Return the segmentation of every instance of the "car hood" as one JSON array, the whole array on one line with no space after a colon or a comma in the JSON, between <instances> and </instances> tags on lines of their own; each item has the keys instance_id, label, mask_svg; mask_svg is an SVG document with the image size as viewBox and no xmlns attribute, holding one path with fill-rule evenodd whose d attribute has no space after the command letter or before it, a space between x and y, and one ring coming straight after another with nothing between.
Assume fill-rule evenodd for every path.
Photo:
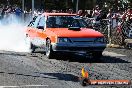
<instances>
[{"instance_id":1,"label":"car hood","mask_svg":"<svg viewBox=\"0 0 132 88\"><path fill-rule=\"evenodd\" d=\"M59 37L104 37L102 36L104 35L99 32L89 28L82 28L78 31L74 30L70 30L67 28L48 28L48 30L53 32Z\"/></svg>"}]
</instances>

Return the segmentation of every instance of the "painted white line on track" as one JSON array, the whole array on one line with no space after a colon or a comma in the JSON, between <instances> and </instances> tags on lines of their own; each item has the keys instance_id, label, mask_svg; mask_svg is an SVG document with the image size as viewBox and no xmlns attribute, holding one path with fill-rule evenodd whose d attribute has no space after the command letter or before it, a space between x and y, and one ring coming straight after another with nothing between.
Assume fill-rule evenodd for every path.
<instances>
[{"instance_id":1,"label":"painted white line on track","mask_svg":"<svg viewBox=\"0 0 132 88\"><path fill-rule=\"evenodd\" d=\"M103 55L107 56L120 57L126 56L127 55L119 54L118 54L114 52L105 51L104 50Z\"/></svg>"},{"instance_id":2,"label":"painted white line on track","mask_svg":"<svg viewBox=\"0 0 132 88\"><path fill-rule=\"evenodd\" d=\"M20 86L0 86L0 88L14 88L27 87L48 87L50 85L22 85Z\"/></svg>"}]
</instances>

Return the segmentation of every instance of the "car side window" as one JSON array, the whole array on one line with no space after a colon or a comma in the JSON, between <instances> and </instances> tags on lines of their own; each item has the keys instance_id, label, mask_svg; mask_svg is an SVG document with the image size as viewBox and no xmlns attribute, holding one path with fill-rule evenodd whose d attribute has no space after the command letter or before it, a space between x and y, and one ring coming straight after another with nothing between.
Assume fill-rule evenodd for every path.
<instances>
[{"instance_id":1,"label":"car side window","mask_svg":"<svg viewBox=\"0 0 132 88\"><path fill-rule=\"evenodd\" d=\"M31 21L28 26L29 27L31 27L35 24L33 23L35 22Z\"/></svg>"},{"instance_id":2,"label":"car side window","mask_svg":"<svg viewBox=\"0 0 132 88\"><path fill-rule=\"evenodd\" d=\"M33 27L37 28L38 22L39 24L40 16L38 16L35 21Z\"/></svg>"},{"instance_id":3,"label":"car side window","mask_svg":"<svg viewBox=\"0 0 132 88\"><path fill-rule=\"evenodd\" d=\"M31 27L33 26L37 17L36 15L29 24L28 26Z\"/></svg>"},{"instance_id":4,"label":"car side window","mask_svg":"<svg viewBox=\"0 0 132 88\"><path fill-rule=\"evenodd\" d=\"M40 19L38 24L37 27L42 27L39 29L44 29L45 23L46 23L45 18L43 15Z\"/></svg>"},{"instance_id":5,"label":"car side window","mask_svg":"<svg viewBox=\"0 0 132 88\"><path fill-rule=\"evenodd\" d=\"M54 17L48 17L47 22L46 20L46 24L47 28L54 28L56 23L56 18Z\"/></svg>"}]
</instances>

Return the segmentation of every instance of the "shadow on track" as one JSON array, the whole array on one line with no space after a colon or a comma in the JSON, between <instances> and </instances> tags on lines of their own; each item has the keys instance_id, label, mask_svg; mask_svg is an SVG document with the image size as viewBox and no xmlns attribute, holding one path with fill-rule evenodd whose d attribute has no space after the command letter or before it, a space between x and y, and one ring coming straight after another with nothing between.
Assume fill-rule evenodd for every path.
<instances>
[{"instance_id":1,"label":"shadow on track","mask_svg":"<svg viewBox=\"0 0 132 88\"><path fill-rule=\"evenodd\" d=\"M89 58L85 56L75 55L70 56L70 57L63 55L63 57L59 58L55 58L58 60L68 60L69 62L73 62L86 63L132 63L127 61L126 61L120 58L107 56L102 56L100 59L96 58Z\"/></svg>"},{"instance_id":2,"label":"shadow on track","mask_svg":"<svg viewBox=\"0 0 132 88\"><path fill-rule=\"evenodd\" d=\"M107 56L104 56L100 59L102 59L102 63L132 63L124 60L123 60L120 58Z\"/></svg>"},{"instance_id":3,"label":"shadow on track","mask_svg":"<svg viewBox=\"0 0 132 88\"><path fill-rule=\"evenodd\" d=\"M93 59L86 56L88 55L83 54L85 55L71 54L59 53L55 55L57 56L56 57L52 59L67 61L72 62L87 63L132 63L130 62L129 62L117 57L105 56L103 56L99 59L98 57L97 59L93 58ZM45 56L46 59L45 52L41 51L38 51L33 54L39 54L37 53L42 54ZM34 56L32 57L40 57L36 55ZM41 58L43 58L42 56Z\"/></svg>"},{"instance_id":4,"label":"shadow on track","mask_svg":"<svg viewBox=\"0 0 132 88\"><path fill-rule=\"evenodd\" d=\"M56 78L56 79L61 80L67 81L78 82L78 77L72 74L68 74L60 73L40 73L38 74L45 75ZM36 73L37 73L37 72L36 71Z\"/></svg>"},{"instance_id":5,"label":"shadow on track","mask_svg":"<svg viewBox=\"0 0 132 88\"><path fill-rule=\"evenodd\" d=\"M88 57L85 55L74 55L70 56L64 55L61 54L62 57L56 59L59 60L68 60L69 62L73 62L86 63L132 63L127 61L126 61L120 58L108 56L103 56L99 59L100 58L95 59L97 58L93 58L93 59Z\"/></svg>"}]
</instances>

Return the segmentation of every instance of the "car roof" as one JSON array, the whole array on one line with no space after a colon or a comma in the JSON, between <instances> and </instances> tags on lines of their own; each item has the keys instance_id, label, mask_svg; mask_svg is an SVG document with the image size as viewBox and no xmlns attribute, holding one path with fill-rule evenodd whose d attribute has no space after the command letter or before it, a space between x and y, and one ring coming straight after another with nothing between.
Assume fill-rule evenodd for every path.
<instances>
[{"instance_id":1,"label":"car roof","mask_svg":"<svg viewBox=\"0 0 132 88\"><path fill-rule=\"evenodd\" d=\"M41 15L48 16L76 16L76 14L63 13L44 13Z\"/></svg>"}]
</instances>

